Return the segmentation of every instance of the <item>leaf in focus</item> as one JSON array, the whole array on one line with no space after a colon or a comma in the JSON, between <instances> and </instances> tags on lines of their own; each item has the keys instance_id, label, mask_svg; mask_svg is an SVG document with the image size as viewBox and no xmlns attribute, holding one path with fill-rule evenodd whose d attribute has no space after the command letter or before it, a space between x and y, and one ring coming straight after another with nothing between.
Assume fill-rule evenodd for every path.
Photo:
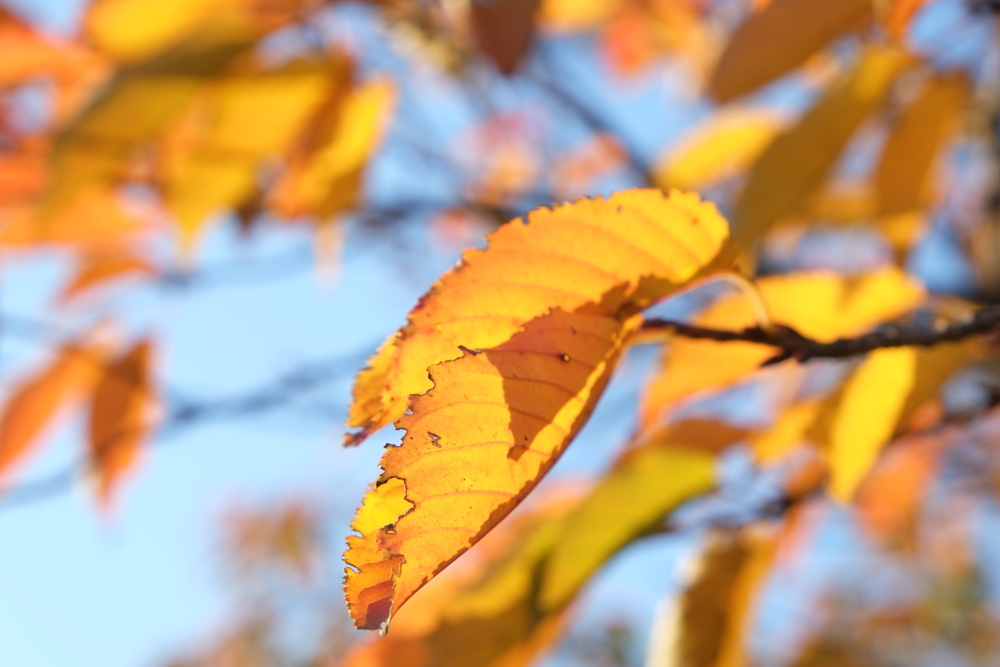
<instances>
[{"instance_id":1,"label":"leaf in focus","mask_svg":"<svg viewBox=\"0 0 1000 667\"><path fill-rule=\"evenodd\" d=\"M738 107L720 111L689 132L660 158L654 170L654 179L661 188L698 189L706 187L744 170L755 161L784 125L777 114L758 108Z\"/></svg>"},{"instance_id":2,"label":"leaf in focus","mask_svg":"<svg viewBox=\"0 0 1000 667\"><path fill-rule=\"evenodd\" d=\"M412 509L401 516L384 512L382 527L373 534L361 533L365 549L345 553L349 568L345 584L351 614L360 628L385 628L393 610L496 525L533 489L586 421L609 378L628 337L641 322L638 311L682 286L713 258L726 235L726 224L712 206L677 192L666 198L659 191L628 191L605 199L585 200L551 210L541 209L494 232L487 249L466 252L463 264L442 278L413 312L397 349L430 370L429 383L425 371L388 377L384 386L413 395L395 425L407 431L400 446L388 448L382 459L382 484L399 479ZM455 334L484 334L513 336L497 345L458 342L461 357L432 366L433 362L450 358Z\"/></svg>"},{"instance_id":3,"label":"leaf in focus","mask_svg":"<svg viewBox=\"0 0 1000 667\"><path fill-rule=\"evenodd\" d=\"M395 86L387 79L378 79L362 84L347 94L335 116L335 122L326 131L320 141L293 155L287 174L273 189L269 203L281 215L290 218L308 215L324 220L357 207L360 198L365 167L380 144L388 124L395 97Z\"/></svg>"},{"instance_id":4,"label":"leaf in focus","mask_svg":"<svg viewBox=\"0 0 1000 667\"><path fill-rule=\"evenodd\" d=\"M0 476L7 475L12 467L26 456L61 410L83 393L95 378L95 365L98 361L97 349L77 344L70 344L60 349L49 364L11 388L0 418Z\"/></svg>"},{"instance_id":5,"label":"leaf in focus","mask_svg":"<svg viewBox=\"0 0 1000 667\"><path fill-rule=\"evenodd\" d=\"M907 213L928 206L936 196L934 173L937 159L956 128L958 116L968 100L970 87L967 75L962 71L930 78L920 93L905 109L893 125L876 170L875 180L879 206L883 214Z\"/></svg>"},{"instance_id":6,"label":"leaf in focus","mask_svg":"<svg viewBox=\"0 0 1000 667\"><path fill-rule=\"evenodd\" d=\"M897 317L912 309L923 299L924 293L920 285L898 269L885 269L854 280L831 273L819 272L767 277L756 282L773 322L786 325L815 340L829 342L841 337L858 335L883 322ZM666 347L662 371L649 382L642 400L639 422L647 426L660 420L677 401L698 392L726 387L750 375L777 352L776 348L743 342L719 342L675 337ZM728 330L740 330L756 324L752 306L743 294L733 294L718 300L692 320L698 326Z\"/></svg>"},{"instance_id":7,"label":"leaf in focus","mask_svg":"<svg viewBox=\"0 0 1000 667\"><path fill-rule=\"evenodd\" d=\"M812 0L774 0L761 9L749 15L730 38L707 87L707 94L719 102L724 102L748 93L802 65L808 58L842 35L860 28L871 17L872 7L871 0L839 0L835 2L816 2Z\"/></svg>"},{"instance_id":8,"label":"leaf in focus","mask_svg":"<svg viewBox=\"0 0 1000 667\"><path fill-rule=\"evenodd\" d=\"M825 178L860 125L881 103L895 77L910 61L909 57L898 51L872 48L864 51L853 72L831 87L817 103L799 120L798 124L778 136L766 149L751 170L745 187L736 205L734 240L737 247L744 247L762 236L783 216L800 209ZM840 3L822 3L823 7Z\"/></svg>"},{"instance_id":9,"label":"leaf in focus","mask_svg":"<svg viewBox=\"0 0 1000 667\"><path fill-rule=\"evenodd\" d=\"M562 608L543 612L537 608L535 581L546 559L562 533L566 517L578 504L578 492L568 496L561 494L531 503L531 507L512 516L426 587L421 595L393 618L393 632L388 636L362 642L345 657L341 667L476 667L490 665L509 667L527 664L559 634L563 624Z\"/></svg>"},{"instance_id":10,"label":"leaf in focus","mask_svg":"<svg viewBox=\"0 0 1000 667\"><path fill-rule=\"evenodd\" d=\"M715 458L712 454L695 449L697 443L682 442L668 435L661 441L655 441L627 451L604 477L576 511L569 515L564 533L546 563L541 584L540 601L543 608L552 608L566 603L608 559L626 544L654 528L673 510L682 503L711 490L716 483Z\"/></svg>"},{"instance_id":11,"label":"leaf in focus","mask_svg":"<svg viewBox=\"0 0 1000 667\"><path fill-rule=\"evenodd\" d=\"M106 365L94 388L91 400L89 418L89 465L96 478L98 499L103 507L108 508L123 476L133 468L151 428L150 411L155 401L150 374L152 342L146 339L138 343L122 356Z\"/></svg>"},{"instance_id":12,"label":"leaf in focus","mask_svg":"<svg viewBox=\"0 0 1000 667\"><path fill-rule=\"evenodd\" d=\"M875 462L883 447L890 441L901 416L903 408L915 382L916 352L912 347L879 349L871 353L846 382L831 430L829 457L831 477L830 488L833 495L844 502L850 501L863 478Z\"/></svg>"},{"instance_id":13,"label":"leaf in focus","mask_svg":"<svg viewBox=\"0 0 1000 667\"><path fill-rule=\"evenodd\" d=\"M119 248L112 251L100 251L84 255L71 280L65 285L57 298L58 302L63 304L68 303L101 286L130 277L137 278L141 277L148 278L156 276L158 272L155 266L141 256Z\"/></svg>"},{"instance_id":14,"label":"leaf in focus","mask_svg":"<svg viewBox=\"0 0 1000 667\"><path fill-rule=\"evenodd\" d=\"M349 424L362 430L347 441L354 445L404 413L407 397L432 388L427 371L431 365L462 356L460 345L473 350L490 348L505 342L527 322L557 308L570 312L605 299L617 288L625 293L605 303L612 309L625 298L641 310L696 274L716 253L728 227L712 205L700 202L695 194L673 193L666 198L659 191L637 190L617 193L608 199L583 200L550 210L541 208L529 214L526 223L517 219L490 235L488 249L466 251L459 266L443 276L410 314L407 325L387 341L356 380Z\"/></svg>"},{"instance_id":15,"label":"leaf in focus","mask_svg":"<svg viewBox=\"0 0 1000 667\"><path fill-rule=\"evenodd\" d=\"M285 152L303 128L331 95L336 95L344 74L339 60L295 61L277 70L258 70L220 78L207 86L165 142L161 177L168 209L179 222L182 240L189 246L209 216L235 208L253 193L257 185L258 170L268 161Z\"/></svg>"}]
</instances>

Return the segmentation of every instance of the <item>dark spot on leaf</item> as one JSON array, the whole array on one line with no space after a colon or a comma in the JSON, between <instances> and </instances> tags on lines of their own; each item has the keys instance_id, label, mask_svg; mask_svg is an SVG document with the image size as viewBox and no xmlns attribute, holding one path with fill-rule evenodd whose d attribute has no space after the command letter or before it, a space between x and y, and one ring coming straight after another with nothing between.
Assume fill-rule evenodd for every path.
<instances>
[{"instance_id":1,"label":"dark spot on leaf","mask_svg":"<svg viewBox=\"0 0 1000 667\"><path fill-rule=\"evenodd\" d=\"M474 349L468 348L462 345L458 345L459 349L466 353L470 354L474 356L482 353L483 349Z\"/></svg>"},{"instance_id":2,"label":"dark spot on leaf","mask_svg":"<svg viewBox=\"0 0 1000 667\"><path fill-rule=\"evenodd\" d=\"M567 354L562 354L561 353L560 358L563 362L569 363L571 359L569 355Z\"/></svg>"},{"instance_id":3,"label":"dark spot on leaf","mask_svg":"<svg viewBox=\"0 0 1000 667\"><path fill-rule=\"evenodd\" d=\"M439 448L442 446L439 444L440 436L429 431L427 433L431 440L431 444Z\"/></svg>"}]
</instances>

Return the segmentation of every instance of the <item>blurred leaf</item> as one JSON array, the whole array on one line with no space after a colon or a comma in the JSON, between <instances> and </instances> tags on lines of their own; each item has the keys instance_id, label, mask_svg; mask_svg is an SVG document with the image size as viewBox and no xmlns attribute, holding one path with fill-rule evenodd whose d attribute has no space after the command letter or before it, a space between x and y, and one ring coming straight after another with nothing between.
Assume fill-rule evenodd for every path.
<instances>
[{"instance_id":1,"label":"blurred leaf","mask_svg":"<svg viewBox=\"0 0 1000 667\"><path fill-rule=\"evenodd\" d=\"M117 248L112 251L100 251L85 255L72 278L64 287L57 298L58 302L65 304L94 289L113 281L117 281L130 277L143 277L148 278L156 276L158 272L157 268L145 258L126 250Z\"/></svg>"},{"instance_id":2,"label":"blurred leaf","mask_svg":"<svg viewBox=\"0 0 1000 667\"><path fill-rule=\"evenodd\" d=\"M544 28L555 31L565 31L569 32L591 30L600 26L610 18L623 5L625 0L542 0L539 11L539 23Z\"/></svg>"},{"instance_id":3,"label":"blurred leaf","mask_svg":"<svg viewBox=\"0 0 1000 667\"><path fill-rule=\"evenodd\" d=\"M65 346L57 352L48 365L11 387L0 420L0 475L8 476L11 468L28 454L60 412L86 391L96 376L95 366L100 362L98 349L78 340Z\"/></svg>"},{"instance_id":4,"label":"blurred leaf","mask_svg":"<svg viewBox=\"0 0 1000 667\"><path fill-rule=\"evenodd\" d=\"M861 28L872 14L872 0L839 0L835 2L816 2L812 0L773 0L747 18L729 39L707 88L708 95L721 102L746 94L802 65L808 57L818 52L832 41L848 32Z\"/></svg>"},{"instance_id":5,"label":"blurred leaf","mask_svg":"<svg viewBox=\"0 0 1000 667\"><path fill-rule=\"evenodd\" d=\"M93 64L85 52L77 47L42 35L5 8L0 6L0 50L3 54L0 64L0 90L21 84L35 77L46 76L61 78L75 75Z\"/></svg>"},{"instance_id":6,"label":"blurred leaf","mask_svg":"<svg viewBox=\"0 0 1000 667\"><path fill-rule=\"evenodd\" d=\"M627 451L584 501L579 508L569 515L563 534L546 562L541 583L540 602L544 609L557 607L566 603L612 555L634 539L657 527L669 513L682 503L711 490L716 482L715 463L713 454L697 450L698 441L689 442L670 437L669 432L665 438Z\"/></svg>"},{"instance_id":7,"label":"blurred leaf","mask_svg":"<svg viewBox=\"0 0 1000 667\"><path fill-rule=\"evenodd\" d=\"M145 340L138 343L122 356L107 365L94 388L89 412L89 450L91 471L96 475L98 501L104 508L108 508L123 476L133 468L151 429L150 410L155 400L150 375L152 341Z\"/></svg>"},{"instance_id":8,"label":"blurred leaf","mask_svg":"<svg viewBox=\"0 0 1000 667\"><path fill-rule=\"evenodd\" d=\"M881 212L890 214L911 212L929 205L938 193L932 192L935 186L934 169L939 155L956 128L957 117L966 104L969 94L969 80L963 71L930 78L920 93L906 108L893 125L877 167L875 182Z\"/></svg>"},{"instance_id":9,"label":"blurred leaf","mask_svg":"<svg viewBox=\"0 0 1000 667\"><path fill-rule=\"evenodd\" d=\"M153 231L153 227L124 207L119 199L107 191L95 190L81 196L54 215L47 216L31 207L20 207L8 209L0 219L0 246L7 249L32 250L47 246L66 246L80 248L94 248L118 245L136 237Z\"/></svg>"},{"instance_id":10,"label":"blurred leaf","mask_svg":"<svg viewBox=\"0 0 1000 667\"><path fill-rule=\"evenodd\" d=\"M741 248L760 238L782 217L799 209L823 181L862 122L880 105L896 75L910 62L908 56L897 51L870 48L864 52L852 73L831 87L825 94L800 120L796 125L776 138L763 153L751 170L747 184L736 206L734 239ZM823 8L841 3L822 3Z\"/></svg>"},{"instance_id":11,"label":"blurred leaf","mask_svg":"<svg viewBox=\"0 0 1000 667\"><path fill-rule=\"evenodd\" d=\"M843 502L850 501L862 479L874 464L881 450L890 440L900 419L904 405L914 385L916 368L916 351L912 348L879 349L871 353L846 382L831 429L829 455L831 474L831 492Z\"/></svg>"},{"instance_id":12,"label":"blurred leaf","mask_svg":"<svg viewBox=\"0 0 1000 667\"><path fill-rule=\"evenodd\" d=\"M923 289L912 279L897 269L886 269L851 281L833 273L813 272L763 278L756 283L773 322L789 326L805 336L822 341L860 334L882 322L898 317L916 306L923 299ZM724 343L676 337L666 347L662 369L648 384L640 408L642 425L650 425L661 419L677 401L701 391L724 388L748 376L778 352L775 348L743 342ZM719 299L692 320L696 325L727 330L739 330L756 324L751 303L743 294L732 294Z\"/></svg>"},{"instance_id":13,"label":"blurred leaf","mask_svg":"<svg viewBox=\"0 0 1000 667\"><path fill-rule=\"evenodd\" d=\"M777 114L761 109L746 107L723 109L694 128L686 134L660 158L655 168L654 179L661 188L697 189L712 185L719 181L742 171L752 164L780 130L783 124Z\"/></svg>"},{"instance_id":14,"label":"blurred leaf","mask_svg":"<svg viewBox=\"0 0 1000 667\"><path fill-rule=\"evenodd\" d=\"M880 0L875 6L879 20L885 27L890 36L897 40L901 40L909 27L913 16L926 4L928 0Z\"/></svg>"},{"instance_id":15,"label":"blurred leaf","mask_svg":"<svg viewBox=\"0 0 1000 667\"><path fill-rule=\"evenodd\" d=\"M479 50L490 58L501 72L506 75L514 74L523 59L530 51L534 37L535 16L540 0L478 0L469 3L470 19L473 37Z\"/></svg>"}]
</instances>

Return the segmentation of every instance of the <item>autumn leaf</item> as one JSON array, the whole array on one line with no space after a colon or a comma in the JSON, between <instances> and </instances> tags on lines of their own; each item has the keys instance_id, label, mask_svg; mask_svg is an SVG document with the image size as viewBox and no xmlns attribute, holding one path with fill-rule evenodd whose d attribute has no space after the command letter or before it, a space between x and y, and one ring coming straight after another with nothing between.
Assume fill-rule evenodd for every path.
<instances>
[{"instance_id":1,"label":"autumn leaf","mask_svg":"<svg viewBox=\"0 0 1000 667\"><path fill-rule=\"evenodd\" d=\"M182 240L189 248L208 216L236 208L254 192L261 167L289 150L307 123L320 111L331 97L339 99L346 66L342 59L297 60L273 71L257 67L214 80L206 85L164 141L160 176L168 209L178 222Z\"/></svg>"},{"instance_id":2,"label":"autumn leaf","mask_svg":"<svg viewBox=\"0 0 1000 667\"><path fill-rule=\"evenodd\" d=\"M337 110L330 114L332 121L292 152L288 172L272 191L269 203L282 217L293 218L306 215L325 220L354 208L360 200L364 170L384 136L395 97L395 86L388 79L376 79L360 85L347 93Z\"/></svg>"},{"instance_id":3,"label":"autumn leaf","mask_svg":"<svg viewBox=\"0 0 1000 667\"><path fill-rule=\"evenodd\" d=\"M726 224L711 205L700 203L695 195L673 193L667 198L654 191L626 191L605 199L585 200L551 210L541 209L530 213L526 223L519 220L505 226L490 236L487 250L467 250L460 265L440 279L409 316L407 325L387 340L356 380L349 424L362 430L347 440L354 445L403 414L408 396L425 392L432 387L426 371L431 365L462 356L460 345L473 350L490 348L505 342L525 324L557 307L569 312L602 299L616 289L622 289L640 309L665 295L669 285L685 282L714 255L726 233Z\"/></svg>"},{"instance_id":4,"label":"autumn leaf","mask_svg":"<svg viewBox=\"0 0 1000 667\"><path fill-rule=\"evenodd\" d=\"M59 412L84 393L95 378L95 369L100 360L98 348L81 343L73 343L61 348L48 365L11 387L9 397L0 416L0 475L7 475L12 467L29 453L49 425L55 420Z\"/></svg>"},{"instance_id":5,"label":"autumn leaf","mask_svg":"<svg viewBox=\"0 0 1000 667\"><path fill-rule=\"evenodd\" d=\"M707 533L701 552L694 561L690 579L680 596L665 607L655 623L646 662L651 667L738 667L745 664L746 643L757 598L775 560L776 553L782 538L791 528L761 525L739 530L718 529Z\"/></svg>"},{"instance_id":6,"label":"autumn leaf","mask_svg":"<svg viewBox=\"0 0 1000 667\"><path fill-rule=\"evenodd\" d=\"M770 111L745 107L737 107L720 111L695 127L661 157L655 168L654 177L658 185L664 188L674 187L682 189L703 188L744 170L751 165L784 125L778 115Z\"/></svg>"},{"instance_id":7,"label":"autumn leaf","mask_svg":"<svg viewBox=\"0 0 1000 667\"><path fill-rule=\"evenodd\" d=\"M120 244L153 231L154 227L126 207L120 199L108 191L94 190L83 195L53 215L48 216L34 207L13 207L5 211L5 215L0 216L0 246L7 249L30 250L54 246L97 249Z\"/></svg>"},{"instance_id":8,"label":"autumn leaf","mask_svg":"<svg viewBox=\"0 0 1000 667\"><path fill-rule=\"evenodd\" d=\"M120 281L126 278L153 277L158 273L156 267L145 258L117 248L113 251L98 251L84 256L71 280L65 285L57 298L58 303L69 303L82 295L108 283Z\"/></svg>"},{"instance_id":9,"label":"autumn leaf","mask_svg":"<svg viewBox=\"0 0 1000 667\"><path fill-rule=\"evenodd\" d=\"M769 277L757 281L757 287L774 323L787 325L809 338L828 342L840 337L858 335L882 322L898 317L918 305L924 294L920 285L899 270L886 269L852 281L837 274L822 272L801 273ZM666 348L662 372L649 383L641 405L641 423L647 427L663 418L679 400L703 391L724 388L748 376L778 352L775 348L743 342L721 343L712 341L675 338ZM695 325L728 330L739 330L756 324L752 306L743 294L732 294L717 301L693 319Z\"/></svg>"},{"instance_id":10,"label":"autumn leaf","mask_svg":"<svg viewBox=\"0 0 1000 667\"><path fill-rule=\"evenodd\" d=\"M873 351L847 381L832 428L830 446L831 492L842 501L850 500L864 475L874 463L883 446L890 440L901 415L904 404L914 384L916 359L914 348L898 348Z\"/></svg>"},{"instance_id":11,"label":"autumn leaf","mask_svg":"<svg viewBox=\"0 0 1000 667\"><path fill-rule=\"evenodd\" d=\"M479 50L490 58L502 73L508 75L514 73L523 59L530 51L534 36L535 16L540 0L490 0L486 2L473 2L469 4L470 21L473 38Z\"/></svg>"},{"instance_id":12,"label":"autumn leaf","mask_svg":"<svg viewBox=\"0 0 1000 667\"><path fill-rule=\"evenodd\" d=\"M0 89L22 84L34 77L47 76L62 78L74 75L90 65L90 60L84 50L74 46L40 34L5 8L0 7L0 48L5 56L0 64Z\"/></svg>"},{"instance_id":13,"label":"autumn leaf","mask_svg":"<svg viewBox=\"0 0 1000 667\"><path fill-rule=\"evenodd\" d=\"M820 100L791 128L777 137L766 149L750 171L747 183L736 205L734 241L738 247L743 247L759 238L783 216L800 209L822 182L861 123L880 105L896 75L910 62L909 57L898 51L873 48L865 51L852 72L830 88ZM841 3L823 3L824 7Z\"/></svg>"},{"instance_id":14,"label":"autumn leaf","mask_svg":"<svg viewBox=\"0 0 1000 667\"><path fill-rule=\"evenodd\" d=\"M586 200L552 210L540 210L493 233L487 250L466 252L463 264L442 278L417 307L396 346L397 370L404 361L414 365L408 374L394 374L391 363L383 385L394 393L413 394L395 425L407 431L400 446L388 448L381 462L384 473L357 516L370 517L369 503L385 503L384 485L394 484L393 505L410 504L412 509L380 513L378 531L367 531L369 521L351 526L361 534L348 540L346 590L350 612L360 628L385 628L392 612L438 572L488 532L522 500L556 460L591 413L630 334L639 325L638 311L681 286L712 259L726 235L725 223L712 207L679 192L666 197L655 191L631 191L603 200ZM510 339L488 344L485 333ZM475 342L453 336L479 335ZM375 393L355 393L360 401Z\"/></svg>"},{"instance_id":15,"label":"autumn leaf","mask_svg":"<svg viewBox=\"0 0 1000 667\"><path fill-rule=\"evenodd\" d=\"M715 458L712 453L697 449L699 442L693 438L688 440L668 435L626 452L577 509L567 517L566 528L545 564L539 597L543 609L557 608L567 603L604 562L629 542L653 529L673 510L682 503L713 488L716 481Z\"/></svg>"},{"instance_id":16,"label":"autumn leaf","mask_svg":"<svg viewBox=\"0 0 1000 667\"><path fill-rule=\"evenodd\" d=\"M542 0L539 11L538 20L542 28L557 32L574 32L595 29L608 20L624 4L624 0Z\"/></svg>"},{"instance_id":17,"label":"autumn leaf","mask_svg":"<svg viewBox=\"0 0 1000 667\"><path fill-rule=\"evenodd\" d=\"M928 0L887 0L875 4L879 20L885 27L890 36L897 40L901 40L909 27L912 17L926 4Z\"/></svg>"},{"instance_id":18,"label":"autumn leaf","mask_svg":"<svg viewBox=\"0 0 1000 667\"><path fill-rule=\"evenodd\" d=\"M91 397L89 417L89 447L90 467L96 477L98 501L107 509L123 476L133 468L151 428L150 412L154 399L150 376L152 342L144 339L104 368Z\"/></svg>"},{"instance_id":19,"label":"autumn leaf","mask_svg":"<svg viewBox=\"0 0 1000 667\"><path fill-rule=\"evenodd\" d=\"M845 0L817 3L812 0L774 0L758 11L751 14L730 38L707 87L708 95L721 102L746 94L802 65L808 57L818 52L833 40L850 31L860 28L871 15L871 0Z\"/></svg>"},{"instance_id":20,"label":"autumn leaf","mask_svg":"<svg viewBox=\"0 0 1000 667\"><path fill-rule=\"evenodd\" d=\"M934 171L937 159L957 125L957 118L968 98L969 82L964 71L930 78L920 93L904 110L894 124L884 147L874 178L880 211L885 215L911 212L930 204L936 193L932 192Z\"/></svg>"}]
</instances>

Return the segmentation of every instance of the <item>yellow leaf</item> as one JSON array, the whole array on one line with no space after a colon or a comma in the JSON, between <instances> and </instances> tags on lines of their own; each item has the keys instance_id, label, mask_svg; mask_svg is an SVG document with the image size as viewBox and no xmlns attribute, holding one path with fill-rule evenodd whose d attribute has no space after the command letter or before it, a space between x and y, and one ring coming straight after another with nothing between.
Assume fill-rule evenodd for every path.
<instances>
[{"instance_id":1,"label":"yellow leaf","mask_svg":"<svg viewBox=\"0 0 1000 667\"><path fill-rule=\"evenodd\" d=\"M712 454L685 447L688 443L672 439L668 433L664 441L656 441L639 448L628 451L599 483L578 509L569 515L564 533L546 562L541 585L540 602L543 609L555 608L568 602L601 565L626 544L658 525L666 515L685 501L709 491L715 484L715 460Z\"/></svg>"},{"instance_id":2,"label":"yellow leaf","mask_svg":"<svg viewBox=\"0 0 1000 667\"><path fill-rule=\"evenodd\" d=\"M387 79L377 79L361 85L349 93L335 116L336 120L323 142L309 147L292 158L289 170L273 191L269 203L279 214L290 218L306 215L314 216L322 220L353 209L358 203L361 193L364 169L382 140L395 98L395 86Z\"/></svg>"},{"instance_id":3,"label":"yellow leaf","mask_svg":"<svg viewBox=\"0 0 1000 667\"><path fill-rule=\"evenodd\" d=\"M758 288L774 322L790 326L807 337L828 342L840 337L860 334L880 323L895 318L916 306L923 299L923 290L913 279L897 269L886 269L853 281L836 274L819 272L770 277L758 281ZM724 343L676 337L666 347L663 369L648 385L641 406L641 423L648 426L660 420L678 400L700 391L723 388L746 377L758 369L762 363L777 353L775 348L743 342ZM699 326L729 330L739 330L756 324L751 304L743 294L733 294L718 300L693 320Z\"/></svg>"},{"instance_id":4,"label":"yellow leaf","mask_svg":"<svg viewBox=\"0 0 1000 667\"><path fill-rule=\"evenodd\" d=\"M748 181L736 206L736 224L734 238L737 247L743 247L759 238L783 216L801 209L832 168L856 130L872 111L880 105L896 75L909 63L909 57L897 51L870 49L865 51L851 74L831 87L815 106L808 110L796 125L776 138L763 153L751 170ZM824 7L840 3L822 3Z\"/></svg>"},{"instance_id":5,"label":"yellow leaf","mask_svg":"<svg viewBox=\"0 0 1000 667\"><path fill-rule=\"evenodd\" d=\"M817 419L823 406L823 401L817 400L810 400L794 404L784 409L771 427L753 435L750 439L751 446L758 461L765 464L779 459L786 455L792 448L804 440L809 428Z\"/></svg>"},{"instance_id":6,"label":"yellow leaf","mask_svg":"<svg viewBox=\"0 0 1000 667\"><path fill-rule=\"evenodd\" d=\"M652 629L653 634L645 664L649 667L738 667L743 664L752 613L760 590L772 566L783 532L764 526L753 526L741 531L719 529L709 533L694 566L686 587L679 598L664 606Z\"/></svg>"},{"instance_id":7,"label":"yellow leaf","mask_svg":"<svg viewBox=\"0 0 1000 667\"><path fill-rule=\"evenodd\" d=\"M740 172L752 164L780 130L783 124L777 114L761 109L738 107L720 111L685 135L681 141L661 157L654 170L654 180L661 188L700 189Z\"/></svg>"},{"instance_id":8,"label":"yellow leaf","mask_svg":"<svg viewBox=\"0 0 1000 667\"><path fill-rule=\"evenodd\" d=\"M99 50L123 61L137 61L162 51L196 30L200 26L222 13L230 12L239 4L239 0L148 0L138 3L128 0L95 0L88 7L83 20L83 27L88 40Z\"/></svg>"},{"instance_id":9,"label":"yellow leaf","mask_svg":"<svg viewBox=\"0 0 1000 667\"><path fill-rule=\"evenodd\" d=\"M393 610L496 525L532 490L589 417L627 340L641 321L638 311L682 286L713 258L726 235L725 223L711 206L678 192L667 198L657 191L630 191L602 200L586 200L552 210L536 210L525 224L517 220L494 233L487 250L467 252L464 263L444 277L419 304L397 343L398 363L414 364L404 373L382 379L389 393L396 426L407 431L400 446L387 448L380 483L401 480L403 497L413 508L401 515L384 514L382 529L353 540L344 558L350 566L345 584L351 613L359 627L385 628ZM396 407L394 396L422 392ZM481 343L486 333L500 340L492 345Z\"/></svg>"},{"instance_id":10,"label":"yellow leaf","mask_svg":"<svg viewBox=\"0 0 1000 667\"><path fill-rule=\"evenodd\" d=\"M589 30L596 28L610 19L623 4L623 0L542 0L538 16L539 23L544 29L571 32Z\"/></svg>"},{"instance_id":11,"label":"yellow leaf","mask_svg":"<svg viewBox=\"0 0 1000 667\"><path fill-rule=\"evenodd\" d=\"M871 353L846 382L836 415L831 429L829 458L831 475L831 493L844 502L851 500L860 482L875 462L880 452L893 435L915 381L916 353L913 348L879 349Z\"/></svg>"},{"instance_id":12,"label":"yellow leaf","mask_svg":"<svg viewBox=\"0 0 1000 667\"><path fill-rule=\"evenodd\" d=\"M151 427L150 412L154 399L150 376L150 358L152 343L146 340L137 344L121 357L106 366L93 391L89 417L89 444L90 466L97 479L97 493L101 505L107 508L122 477L133 468Z\"/></svg>"},{"instance_id":13,"label":"yellow leaf","mask_svg":"<svg viewBox=\"0 0 1000 667\"><path fill-rule=\"evenodd\" d=\"M839 0L835 2L816 2L812 0L775 0L749 16L730 38L708 85L708 94L721 102L743 95L793 70L836 38L850 31L860 28L871 15L871 0Z\"/></svg>"},{"instance_id":14,"label":"yellow leaf","mask_svg":"<svg viewBox=\"0 0 1000 667\"><path fill-rule=\"evenodd\" d=\"M339 60L296 61L277 70L249 72L221 78L207 86L165 142L162 163L162 177L168 209L179 222L182 239L190 244L209 216L234 208L252 194L257 183L258 169L268 160L274 161L290 148L306 123L318 112L325 101L337 93L345 73Z\"/></svg>"},{"instance_id":15,"label":"yellow leaf","mask_svg":"<svg viewBox=\"0 0 1000 667\"><path fill-rule=\"evenodd\" d=\"M937 195L933 191L935 161L956 128L956 120L969 98L970 89L967 75L963 71L931 78L917 97L906 108L894 124L882 152L875 177L879 206L883 214L894 214L911 212L929 205Z\"/></svg>"},{"instance_id":16,"label":"yellow leaf","mask_svg":"<svg viewBox=\"0 0 1000 667\"><path fill-rule=\"evenodd\" d=\"M191 36L165 53L119 71L74 118L70 119L56 138L52 154L54 178L44 201L49 211L57 211L89 189L110 187L124 178L142 143L158 137L192 101L205 81L223 71L241 54L253 45L254 35L247 30L223 21L218 21Z\"/></svg>"},{"instance_id":17,"label":"yellow leaf","mask_svg":"<svg viewBox=\"0 0 1000 667\"><path fill-rule=\"evenodd\" d=\"M470 349L486 349L505 342L527 322L558 307L570 312L623 288L640 309L662 297L668 289L689 279L716 254L728 227L712 205L699 202L697 196L673 192L668 198L657 191L632 191L615 194L609 199L584 200L552 210L540 209L529 214L527 224L517 219L491 235L489 249L467 251L458 267L442 277L409 315L409 323L389 339L356 380L349 424L363 429L348 441L355 444L404 413L407 396L424 392L432 386L426 371L431 365L461 356L460 345Z\"/></svg>"}]
</instances>

